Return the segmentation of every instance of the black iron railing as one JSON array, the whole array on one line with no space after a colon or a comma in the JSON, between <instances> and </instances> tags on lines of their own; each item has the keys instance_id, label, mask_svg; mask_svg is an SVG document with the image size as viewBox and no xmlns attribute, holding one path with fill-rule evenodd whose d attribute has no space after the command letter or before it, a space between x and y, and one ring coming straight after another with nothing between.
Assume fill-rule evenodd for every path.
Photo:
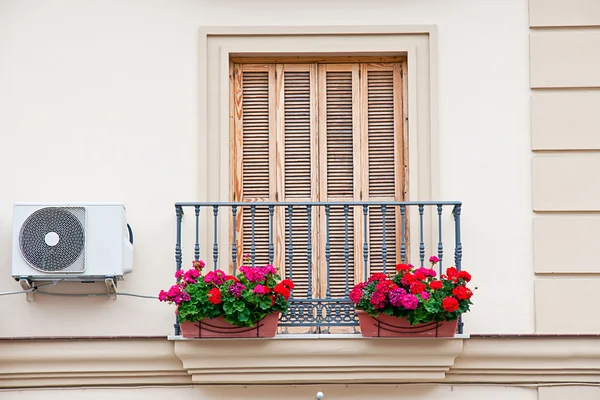
<instances>
[{"instance_id":1,"label":"black iron railing","mask_svg":"<svg viewBox=\"0 0 600 400\"><path fill-rule=\"evenodd\" d=\"M300 327L358 326L355 310L348 296L356 280L363 280L373 272L393 272L396 262L410 262L424 266L426 262L426 254L438 256L440 275L444 264L444 238L453 240L453 265L460 270L462 257L461 230L460 225L461 203L456 201L414 202L374 201L369 202L182 202L175 205L177 220L177 236L175 252L177 270L181 269L183 260L183 210L193 210L194 224L193 260L201 259L201 242L210 247L206 265L235 272L243 254L249 255L251 265L274 264L282 269L284 274L297 283L291 297L289 313L281 317L279 326ZM224 246L218 239L222 229L227 229L228 243ZM462 334L463 324L460 320L458 331ZM418 259L408 260L409 254ZM202 233L213 237L202 238ZM444 228L451 223L451 229ZM175 333L179 334L178 324Z\"/></svg>"}]
</instances>

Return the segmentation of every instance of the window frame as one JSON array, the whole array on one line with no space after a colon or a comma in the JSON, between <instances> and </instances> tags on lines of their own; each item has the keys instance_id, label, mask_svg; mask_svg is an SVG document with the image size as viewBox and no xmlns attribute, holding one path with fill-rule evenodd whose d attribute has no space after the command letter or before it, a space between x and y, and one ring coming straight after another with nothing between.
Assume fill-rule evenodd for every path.
<instances>
[{"instance_id":1,"label":"window frame","mask_svg":"<svg viewBox=\"0 0 600 400\"><path fill-rule=\"evenodd\" d=\"M407 58L405 97L406 118L404 125L409 137L409 200L427 200L439 198L439 185L437 135L437 35L435 26L332 26L300 27L202 27L199 32L199 129L200 133L197 144L200 149L210 149L198 162L201 172L195 186L199 201L226 201L229 197L231 140L229 135L232 119L229 113L231 98L229 63L233 57L295 57L299 56L324 57L402 56ZM229 243L230 226L227 216L219 215L220 234L218 238L221 249ZM200 222L207 230L200 241L204 249L213 244L208 215L203 215ZM430 242L436 235L433 216L426 216L423 235L426 242ZM418 250L411 246L409 252L410 258L418 257ZM411 234L411 243L418 243L417 232L413 230ZM227 268L225 261L230 257L221 257L221 268ZM342 49L333 53L331 49Z\"/></svg>"}]
</instances>

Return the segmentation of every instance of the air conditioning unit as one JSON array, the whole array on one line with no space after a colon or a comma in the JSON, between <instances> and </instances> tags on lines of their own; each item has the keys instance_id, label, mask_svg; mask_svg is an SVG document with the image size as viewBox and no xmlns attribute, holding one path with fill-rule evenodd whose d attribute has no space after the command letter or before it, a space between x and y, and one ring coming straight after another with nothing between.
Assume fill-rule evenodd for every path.
<instances>
[{"instance_id":1,"label":"air conditioning unit","mask_svg":"<svg viewBox=\"0 0 600 400\"><path fill-rule=\"evenodd\" d=\"M125 205L117 203L18 203L14 205L13 216L12 274L15 279L22 282L49 281L72 281L89 282L110 280L114 282L123 279L123 275L133 270L133 236L130 226L126 223Z\"/></svg>"}]
</instances>

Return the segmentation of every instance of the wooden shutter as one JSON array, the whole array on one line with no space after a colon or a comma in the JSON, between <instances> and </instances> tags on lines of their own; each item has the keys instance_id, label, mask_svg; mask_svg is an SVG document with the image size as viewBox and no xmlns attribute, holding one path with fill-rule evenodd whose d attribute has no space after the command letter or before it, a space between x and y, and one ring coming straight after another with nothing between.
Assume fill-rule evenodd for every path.
<instances>
[{"instance_id":1,"label":"wooden shutter","mask_svg":"<svg viewBox=\"0 0 600 400\"><path fill-rule=\"evenodd\" d=\"M359 64L319 64L319 94L320 196L320 201L353 201L359 199L360 191L360 169L355 167L360 163L359 134L359 68ZM320 221L321 225L320 246L320 276L325 277L329 276L329 289L331 297L346 297L346 280L351 289L355 279L355 266L360 264L358 257L360 253L355 249L361 245L359 237L355 232L361 232L361 219L354 217L360 214L353 207L349 207L348 224L348 248L346 244L345 216L343 207L331 207L329 218L329 252L330 256L329 271L327 271L327 230L325 210L321 208ZM327 294L327 279L322 279L319 284L322 298ZM349 257L348 271L346 267L346 253Z\"/></svg>"},{"instance_id":2,"label":"wooden shutter","mask_svg":"<svg viewBox=\"0 0 600 400\"><path fill-rule=\"evenodd\" d=\"M278 64L276 68L277 86L277 162L278 182L276 188L276 196L280 201L293 202L308 202L317 200L317 181L316 177L317 167L316 108L316 66L305 64ZM317 256L317 209L311 211L311 226L312 258L308 260L308 218L305 205L293 207L291 226L287 206L278 225L284 227L282 234L285 238L283 253L285 253L285 273L295 281L294 297L306 297L310 284L312 296L316 295L314 285L317 273L312 273L312 282L308 281L308 272L312 268ZM290 238L292 242L293 255L290 270Z\"/></svg>"},{"instance_id":3,"label":"wooden shutter","mask_svg":"<svg viewBox=\"0 0 600 400\"><path fill-rule=\"evenodd\" d=\"M401 64L342 64L239 64L234 66L234 74L233 199L259 203L266 200L293 202L322 201L389 201L405 199L406 166L403 122ZM358 280L364 279L363 249L364 243L363 207L349 207L348 212L347 246L344 207L331 206L329 217L329 252L326 248L326 217L324 208L313 209L311 222L312 260L307 257L308 231L305 206L294 206L291 235L288 210L277 207L273 224L275 263L285 275L289 275L289 247L291 238L293 244L292 277L297 283L295 297L305 297L310 283L314 297L326 297L327 291L327 252L329 256L330 296L346 297L346 280L350 288ZM367 224L369 249L368 271L383 271L383 220L381 208L370 208ZM387 270L391 271L399 256L400 215L398 208L388 207L386 215ZM268 263L269 245L269 210L258 208L255 217L256 263ZM249 207L238 218L238 255L250 251L251 235L251 217ZM312 267L313 280L308 283L308 270Z\"/></svg>"},{"instance_id":4,"label":"wooden shutter","mask_svg":"<svg viewBox=\"0 0 600 400\"><path fill-rule=\"evenodd\" d=\"M273 157L275 149L272 137L274 111L274 65L235 65L234 70L234 125L233 200L255 203L273 200L274 194L274 166ZM263 265L269 263L269 210L264 207L256 207L254 219L249 205L239 210L236 222L237 248L237 262L239 267L243 254L252 252L252 225L254 225L254 233L255 263Z\"/></svg>"},{"instance_id":5,"label":"wooden shutter","mask_svg":"<svg viewBox=\"0 0 600 400\"><path fill-rule=\"evenodd\" d=\"M404 201L403 189L404 173L402 118L402 86L400 64L361 64L361 135L363 159L363 201ZM384 271L383 254L384 244L383 211L381 207L370 208L368 229L369 245L369 272L380 272ZM385 216L386 271L392 271L399 257L399 235L401 235L399 211L397 207L386 207Z\"/></svg>"}]
</instances>

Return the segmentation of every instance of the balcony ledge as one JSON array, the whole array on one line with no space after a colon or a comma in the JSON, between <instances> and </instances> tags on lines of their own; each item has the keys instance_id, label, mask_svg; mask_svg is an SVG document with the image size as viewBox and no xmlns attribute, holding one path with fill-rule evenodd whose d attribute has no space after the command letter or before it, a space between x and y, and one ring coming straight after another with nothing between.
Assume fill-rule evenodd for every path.
<instances>
[{"instance_id":1,"label":"balcony ledge","mask_svg":"<svg viewBox=\"0 0 600 400\"><path fill-rule=\"evenodd\" d=\"M443 381L462 350L466 335L449 338L365 338L360 335L346 334L329 334L325 335L279 335L273 339L183 339L179 337L170 337L174 344L175 353L182 362L184 368L191 375L193 384L276 384L289 383L376 383L425 382Z\"/></svg>"}]
</instances>

